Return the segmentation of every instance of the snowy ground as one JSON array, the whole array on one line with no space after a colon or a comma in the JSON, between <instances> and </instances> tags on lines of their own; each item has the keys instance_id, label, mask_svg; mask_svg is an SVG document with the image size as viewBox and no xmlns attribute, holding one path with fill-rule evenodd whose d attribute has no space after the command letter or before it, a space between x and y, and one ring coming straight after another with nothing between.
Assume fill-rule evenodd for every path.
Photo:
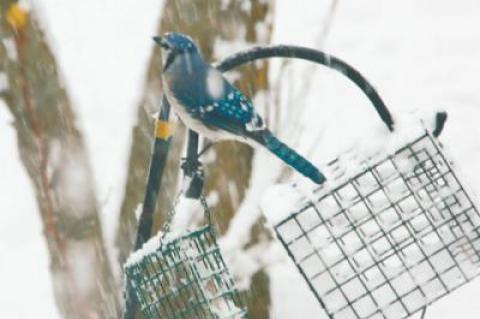
<instances>
[{"instance_id":1,"label":"snowy ground","mask_svg":"<svg viewBox=\"0 0 480 319\"><path fill-rule=\"evenodd\" d=\"M480 160L480 130L475 123L480 116L480 97L477 77L479 73L480 31L479 23L480 7L478 0L396 1L368 0L340 1L323 49L354 65L375 85L389 107L395 112L421 107L444 107L451 115L442 139L449 146L463 170L468 172L472 186L480 192L480 171L475 166ZM80 127L84 130L102 204L102 213L107 237L110 241L122 193L136 102L141 87L147 59L152 45L150 37L154 32L162 1L105 0L87 1L35 0L35 4L48 30L49 38L56 53L70 93L76 104ZM4 167L0 181L0 194L6 195L0 201L0 271L4 276L0 293L0 318L57 318L49 280L48 261L33 193L24 170L19 162L14 131L9 125L10 117L0 104L0 161ZM315 157L320 163L332 159L346 142L369 131L378 121L367 102L356 89L342 78L319 67L317 72L312 72L311 88L304 100L309 106L309 126L323 128ZM273 42L315 46L329 3L316 0L303 0L301 6L289 0L278 0ZM297 318L301 312L303 318L313 318L319 310L304 284L288 263L272 266L273 318L281 319ZM476 302L480 293L480 282L476 281L431 307L428 318L444 319L455 318L477 318L480 307ZM305 65L294 66L292 76L301 78L305 73ZM35 262L35 273L25 268ZM110 143L111 133L115 131L115 143ZM29 307L23 306L27 299Z\"/></svg>"}]
</instances>

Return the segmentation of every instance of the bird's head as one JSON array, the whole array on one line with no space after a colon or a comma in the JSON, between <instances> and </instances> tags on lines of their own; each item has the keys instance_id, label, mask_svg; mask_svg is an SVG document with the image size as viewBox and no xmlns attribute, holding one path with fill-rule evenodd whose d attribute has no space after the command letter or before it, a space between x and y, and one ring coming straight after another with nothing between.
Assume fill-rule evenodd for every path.
<instances>
[{"instance_id":1,"label":"bird's head","mask_svg":"<svg viewBox=\"0 0 480 319\"><path fill-rule=\"evenodd\" d=\"M163 36L156 36L152 39L163 49L162 55L165 57L163 69L165 70L179 57L183 55L198 55L198 48L190 37L184 34L175 32L165 33Z\"/></svg>"}]
</instances>

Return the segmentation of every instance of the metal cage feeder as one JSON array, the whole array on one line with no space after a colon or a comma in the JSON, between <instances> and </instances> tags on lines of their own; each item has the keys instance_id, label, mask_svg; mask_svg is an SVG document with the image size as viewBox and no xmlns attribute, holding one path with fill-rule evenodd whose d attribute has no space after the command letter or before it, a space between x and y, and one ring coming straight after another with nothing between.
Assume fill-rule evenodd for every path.
<instances>
[{"instance_id":1,"label":"metal cage feeder","mask_svg":"<svg viewBox=\"0 0 480 319\"><path fill-rule=\"evenodd\" d=\"M247 311L243 308L239 294L235 288L216 241L215 233L210 224L194 231L178 236L168 236L162 240L158 237L153 238L145 245L155 247L147 254L143 255L142 250L132 255L134 262L129 262L125 268L126 277L135 293L135 297L145 318L163 318L168 319L183 318L234 319L247 318Z\"/></svg>"},{"instance_id":2,"label":"metal cage feeder","mask_svg":"<svg viewBox=\"0 0 480 319\"><path fill-rule=\"evenodd\" d=\"M480 274L480 214L444 154L441 146L431 134L427 132L397 150L394 154L374 161L356 157L352 154L344 155L356 160L361 172L346 177L342 157L330 163L328 169L336 174L336 187L332 189L319 188L313 201L306 203L304 207L275 225L275 232L315 296L327 312L330 318L339 319L379 318L394 319L406 318L422 310L428 305L470 281Z\"/></svg>"},{"instance_id":3,"label":"metal cage feeder","mask_svg":"<svg viewBox=\"0 0 480 319\"><path fill-rule=\"evenodd\" d=\"M159 318L172 319L239 319L249 318L246 309L225 263L216 240L217 236L211 218L211 214L205 198L202 194L204 175L202 167L198 157L198 135L189 130L187 154L181 167L184 173L184 187L178 195L173 207L167 215L162 228L158 234L146 242L142 242L141 234L137 234L137 244L139 248L130 255L124 267L126 286L126 310L123 318L134 318L135 310L138 305L144 318L153 319ZM170 232L171 224L176 213L175 209L181 196L198 200L201 204L208 224L193 231L186 231L182 233Z\"/></svg>"},{"instance_id":4,"label":"metal cage feeder","mask_svg":"<svg viewBox=\"0 0 480 319\"><path fill-rule=\"evenodd\" d=\"M447 116L444 112L436 113L436 124L433 132L424 131L401 146L393 153L367 158L354 154L345 154L328 164L334 188L320 187L311 201L305 203L302 209L275 223L274 228L277 236L327 315L333 319L352 319L369 318L402 319L422 311L422 319L427 306L480 275L480 215L469 194L461 182L437 138L442 132ZM370 101L381 119L390 131L394 132L394 122L387 107L371 84L355 69L343 61L315 50L290 46L276 46L255 49L237 54L221 63L218 68L225 70L243 63L262 58L278 57L297 58L319 63L340 72L360 88ZM345 156L356 162L354 173L351 169L352 162L345 167Z\"/></svg>"}]
</instances>

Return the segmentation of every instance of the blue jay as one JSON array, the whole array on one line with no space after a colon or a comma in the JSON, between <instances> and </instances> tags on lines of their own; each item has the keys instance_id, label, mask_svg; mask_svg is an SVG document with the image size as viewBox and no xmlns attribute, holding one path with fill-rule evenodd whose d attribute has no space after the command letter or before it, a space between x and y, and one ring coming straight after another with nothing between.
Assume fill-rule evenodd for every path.
<instances>
[{"instance_id":1,"label":"blue jay","mask_svg":"<svg viewBox=\"0 0 480 319\"><path fill-rule=\"evenodd\" d=\"M164 91L168 100L176 113L187 127L214 141L227 139L240 141L255 147L261 146L265 147L286 163L317 184L323 183L325 178L314 165L276 138L266 127L263 120L255 110L250 100L243 95L240 91L227 81L219 71L204 61L192 39L184 34L172 32L166 34L162 37L154 37L155 42L162 47L163 67L163 79Z\"/></svg>"}]
</instances>

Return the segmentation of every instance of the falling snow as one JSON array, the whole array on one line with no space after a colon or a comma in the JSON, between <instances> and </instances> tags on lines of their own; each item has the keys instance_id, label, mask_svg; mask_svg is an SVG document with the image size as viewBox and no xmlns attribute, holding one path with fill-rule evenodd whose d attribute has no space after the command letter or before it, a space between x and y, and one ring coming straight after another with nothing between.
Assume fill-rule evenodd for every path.
<instances>
[{"instance_id":1,"label":"falling snow","mask_svg":"<svg viewBox=\"0 0 480 319\"><path fill-rule=\"evenodd\" d=\"M323 43L317 41L318 35L324 31L319 21L329 9L328 4L310 0L300 6L292 1L276 1L272 43L288 43L325 49L354 65L374 84L398 121L397 129L409 133L410 125L402 116L424 119L424 126L432 127L432 107L443 106L450 116L442 138L474 189L480 189L480 174L477 168L480 157L479 147L477 76L480 71L477 57L479 32L478 23L479 8L476 0L437 1L433 7L414 0L398 2L339 2L330 32ZM107 238L112 239L125 180L124 171L127 161L131 129L134 124L135 104L152 47L150 37L154 32L162 1L122 3L110 0L93 3L34 0L47 31L47 36L57 56L67 88L77 104L76 112L85 137L100 199L107 204L101 207ZM269 85L275 90L279 78L285 79L278 96L281 106L293 110L304 106L307 111L297 119L289 111L289 125L279 126L279 134L283 137L300 136L299 150L312 150L310 158L321 167L354 144L361 152L385 154L404 142L404 138L391 137L391 148L381 142L388 133L357 89L343 78L306 63L295 63L284 73L280 73L282 61L276 60L269 65ZM4 280L0 300L2 317L28 317L58 318L52 296L48 267L34 195L24 170L20 164L10 117L0 111L0 129L6 143L0 143L0 156L5 169L0 185L5 198L0 203L3 218L0 224L0 254L19 263L0 263L2 273L22 272L25 277L12 276ZM274 245L261 251L243 251L230 261L234 273L248 281L254 271L268 260L272 297L271 312L274 319L296 318L300 312L304 318L322 318L322 311L281 247ZM263 192L276 182L282 166L262 150L254 155L250 186L226 234L221 240L226 252L238 251L249 239L245 232L260 216L259 206ZM458 317L477 318L479 283L474 283L431 307L428 317L443 319ZM214 53L217 60L254 44L241 40L230 42L215 40ZM261 203L273 223L285 215L297 198L293 198L283 204ZM331 236L320 231L314 235L319 247L325 247L325 257L336 260L340 251L328 246ZM88 280L88 269L82 269L83 247L78 247L71 257L79 263L75 271L77 281ZM82 198L81 191L69 184L86 177L80 172L72 172L63 180L73 198ZM179 227L188 227L188 212L196 211L187 203L180 203ZM223 89L216 76L212 76L209 87L211 95L221 94ZM2 39L10 59L16 60L16 51L12 39ZM372 237L379 231L376 225L367 223L363 229L365 237ZM395 162L401 173L411 171L411 163L406 159ZM435 249L439 238L428 236L422 239L427 249ZM421 251L411 251L408 255L412 265L420 257ZM385 216L383 227L389 227L396 222L395 217ZM370 263L367 255L359 255L356 259L361 266ZM255 28L260 37L265 37L266 27L260 23ZM336 233L341 233L345 224L343 220L335 220ZM387 260L390 271L395 272L399 260ZM293 179L301 190L305 182L294 174ZM385 312L398 313L394 305L384 305ZM37 262L34 274L28 266L33 257ZM427 296L435 295L436 287L426 287ZM28 290L18 290L18 280L26 280L21 287L29 286ZM0 91L9 85L0 75ZM385 206L385 199L377 198L375 206ZM284 185L275 191L291 190L291 186ZM366 303L361 309L367 313L372 308ZM22 301L27 298L32 301L27 308ZM73 155L72 169L78 168ZM424 227L424 221L418 221L417 227ZM448 237L449 228L440 231ZM378 244L378 250L386 249L384 244ZM333 214L335 206L325 209ZM403 192L400 185L393 193ZM116 143L110 143L114 131ZM348 170L353 172L358 168L352 165ZM425 281L419 274L414 280ZM360 211L354 218L363 219ZM231 1L222 0L226 8ZM373 183L366 180L366 189ZM387 300L390 295L387 290L384 295ZM411 210L415 204L406 203ZM372 274L372 281L380 276ZM339 269L338 276L346 271Z\"/></svg>"},{"instance_id":2,"label":"falling snow","mask_svg":"<svg viewBox=\"0 0 480 319\"><path fill-rule=\"evenodd\" d=\"M208 92L213 99L218 99L222 97L224 92L224 87L223 78L220 72L219 72L215 69L210 69L208 73L207 74L207 80L206 78Z\"/></svg>"}]
</instances>

